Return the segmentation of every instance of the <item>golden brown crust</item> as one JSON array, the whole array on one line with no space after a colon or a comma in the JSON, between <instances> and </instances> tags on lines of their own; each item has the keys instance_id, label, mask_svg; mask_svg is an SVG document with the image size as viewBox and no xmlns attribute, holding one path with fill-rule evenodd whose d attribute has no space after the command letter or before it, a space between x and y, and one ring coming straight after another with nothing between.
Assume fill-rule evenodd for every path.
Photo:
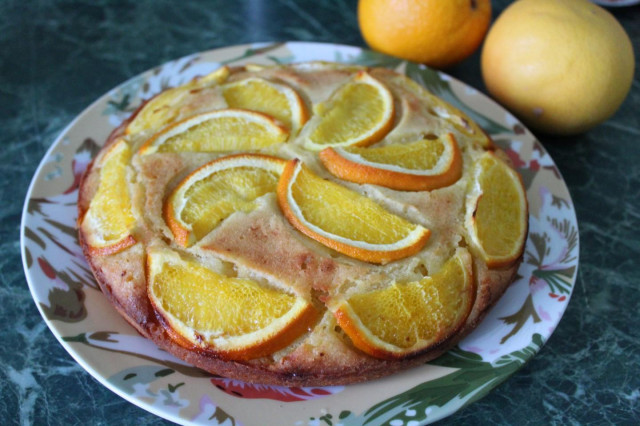
<instances>
[{"instance_id":1,"label":"golden brown crust","mask_svg":"<svg viewBox=\"0 0 640 426\"><path fill-rule=\"evenodd\" d=\"M220 258L273 277L289 285L298 294L308 294L312 289L324 294L347 280L365 272L365 268L338 262L326 254L322 254L306 246L296 238L296 231L280 216L273 214L273 209L262 208L247 214L238 213L236 217L222 223L211 235L202 246L203 250L216 253Z\"/></svg>"},{"instance_id":2,"label":"golden brown crust","mask_svg":"<svg viewBox=\"0 0 640 426\"><path fill-rule=\"evenodd\" d=\"M402 192L370 185L347 185L372 197L387 208L431 229L432 235L424 250L414 256L381 266L355 260L335 253L299 233L289 224L280 211L274 194L263 197L258 207L250 213L236 212L197 244L186 251L172 241L172 235L163 218L163 203L174 186L187 174L220 155L216 154L154 154L142 157L135 156L130 166L132 175L130 181L133 205L139 223L134 231L136 243L118 253L107 255L97 253L89 247L83 230L79 229L79 242L102 291L118 312L140 333L174 355L211 373L251 382L291 386L312 386L345 384L374 379L423 363L441 355L474 329L514 279L522 258L504 269L490 269L478 256L473 256L473 274L476 286L475 299L470 314L457 332L423 353L400 360L385 360L372 357L355 348L336 324L333 314L322 305L328 299L337 295L386 285L396 279L416 279L436 271L457 248L467 244L463 228L465 180L473 161L484 149L479 141L486 137L475 125L461 131L459 125L469 118L461 115L456 125L450 125L423 105L422 95L406 88L412 86L398 83L398 75L387 70L375 70L371 73L389 85L399 105L393 129L382 144L451 130L460 142L463 178L452 185L429 192ZM147 248L157 246L168 247L195 256L203 262L223 262L236 274L264 279L312 299L323 315L310 330L286 348L269 355L245 361L233 361L193 347L170 335L148 299L145 266ZM288 67L265 68L261 72L243 68L232 69L230 81L258 73L263 77L289 85L299 91L305 102L312 106L327 99L329 93L349 79L358 68L319 64ZM79 224L99 186L99 169L92 162L82 178L78 200ZM333 179L307 152L295 151L294 143L276 153L286 158L299 156L325 177ZM124 134L128 120L111 134L105 146ZM135 150L145 141L126 136Z\"/></svg>"}]
</instances>

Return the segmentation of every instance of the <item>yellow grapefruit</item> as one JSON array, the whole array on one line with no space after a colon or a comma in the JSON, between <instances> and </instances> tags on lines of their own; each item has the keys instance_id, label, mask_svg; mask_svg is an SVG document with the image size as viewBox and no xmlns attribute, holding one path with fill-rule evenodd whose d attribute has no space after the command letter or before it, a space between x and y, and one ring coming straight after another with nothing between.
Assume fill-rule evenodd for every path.
<instances>
[{"instance_id":1,"label":"yellow grapefruit","mask_svg":"<svg viewBox=\"0 0 640 426\"><path fill-rule=\"evenodd\" d=\"M488 90L499 101L532 128L549 134L574 134L583 132L607 119L618 109L629 90L633 79L635 62L632 45L626 32L610 13L587 0L521 0L515 2L502 13L490 30L483 48L481 61L483 77Z\"/></svg>"}]
</instances>

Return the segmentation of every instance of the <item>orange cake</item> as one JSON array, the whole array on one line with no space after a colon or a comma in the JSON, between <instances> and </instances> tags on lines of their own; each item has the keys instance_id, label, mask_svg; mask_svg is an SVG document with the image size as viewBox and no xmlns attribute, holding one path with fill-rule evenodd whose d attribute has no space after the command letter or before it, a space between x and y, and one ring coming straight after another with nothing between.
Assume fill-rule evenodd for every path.
<instances>
[{"instance_id":1,"label":"orange cake","mask_svg":"<svg viewBox=\"0 0 640 426\"><path fill-rule=\"evenodd\" d=\"M252 382L296 386L345 384L380 377L436 358L473 330L515 277L527 237L527 199L520 179L488 136L470 118L403 75L387 69L314 62L291 65L228 67L163 92L144 103L109 139L86 172L79 192L79 239L99 286L120 314L141 333L172 354L211 373Z\"/></svg>"}]
</instances>

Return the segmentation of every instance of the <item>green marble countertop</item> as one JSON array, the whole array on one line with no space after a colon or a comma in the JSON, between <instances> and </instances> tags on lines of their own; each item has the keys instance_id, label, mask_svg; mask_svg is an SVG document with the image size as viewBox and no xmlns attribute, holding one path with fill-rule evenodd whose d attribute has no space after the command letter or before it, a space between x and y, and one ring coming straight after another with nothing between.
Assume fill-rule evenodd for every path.
<instances>
[{"instance_id":1,"label":"green marble countertop","mask_svg":"<svg viewBox=\"0 0 640 426\"><path fill-rule=\"evenodd\" d=\"M37 1L5 0L0 3L0 165L0 199L0 246L5 254L0 260L0 323L0 418L3 424L166 424L170 423L127 402L97 382L70 357L48 329L31 298L22 267L19 238L20 218L28 185L42 157L64 127L96 98L115 86L149 68L194 52L248 42L293 40L326 42L365 46L357 27L356 0L311 1L279 0L208 1ZM564 176L574 202L580 230L580 267L571 302L558 328L537 356L492 393L442 422L454 424L482 424L489 420L500 424L638 424L640 420L640 329L636 315L640 309L640 90L638 63L640 56L640 5L611 10L633 39L636 57L636 75L630 95L613 118L587 133L564 139L539 136ZM484 92L479 69L479 53L447 72ZM511 1L494 0L494 17Z\"/></svg>"}]
</instances>

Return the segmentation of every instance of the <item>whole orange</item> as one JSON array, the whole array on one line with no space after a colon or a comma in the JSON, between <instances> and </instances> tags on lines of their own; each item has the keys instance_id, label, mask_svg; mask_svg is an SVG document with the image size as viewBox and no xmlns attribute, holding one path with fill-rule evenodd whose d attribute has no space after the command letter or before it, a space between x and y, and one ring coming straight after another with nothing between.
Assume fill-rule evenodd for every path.
<instances>
[{"instance_id":1,"label":"whole orange","mask_svg":"<svg viewBox=\"0 0 640 426\"><path fill-rule=\"evenodd\" d=\"M469 56L478 48L486 33L491 19L491 0L360 0L358 4L358 19L361 32L368 45L373 49L390 55L425 64L437 68L443 68L456 64Z\"/></svg>"},{"instance_id":2,"label":"whole orange","mask_svg":"<svg viewBox=\"0 0 640 426\"><path fill-rule=\"evenodd\" d=\"M511 4L498 18L489 31L482 50L481 64L484 81L491 95L518 116L531 128L545 133L562 135L581 133L609 118L620 106L630 89L633 79L635 63L632 44L624 29L610 13L587 0L520 0Z\"/></svg>"}]
</instances>

